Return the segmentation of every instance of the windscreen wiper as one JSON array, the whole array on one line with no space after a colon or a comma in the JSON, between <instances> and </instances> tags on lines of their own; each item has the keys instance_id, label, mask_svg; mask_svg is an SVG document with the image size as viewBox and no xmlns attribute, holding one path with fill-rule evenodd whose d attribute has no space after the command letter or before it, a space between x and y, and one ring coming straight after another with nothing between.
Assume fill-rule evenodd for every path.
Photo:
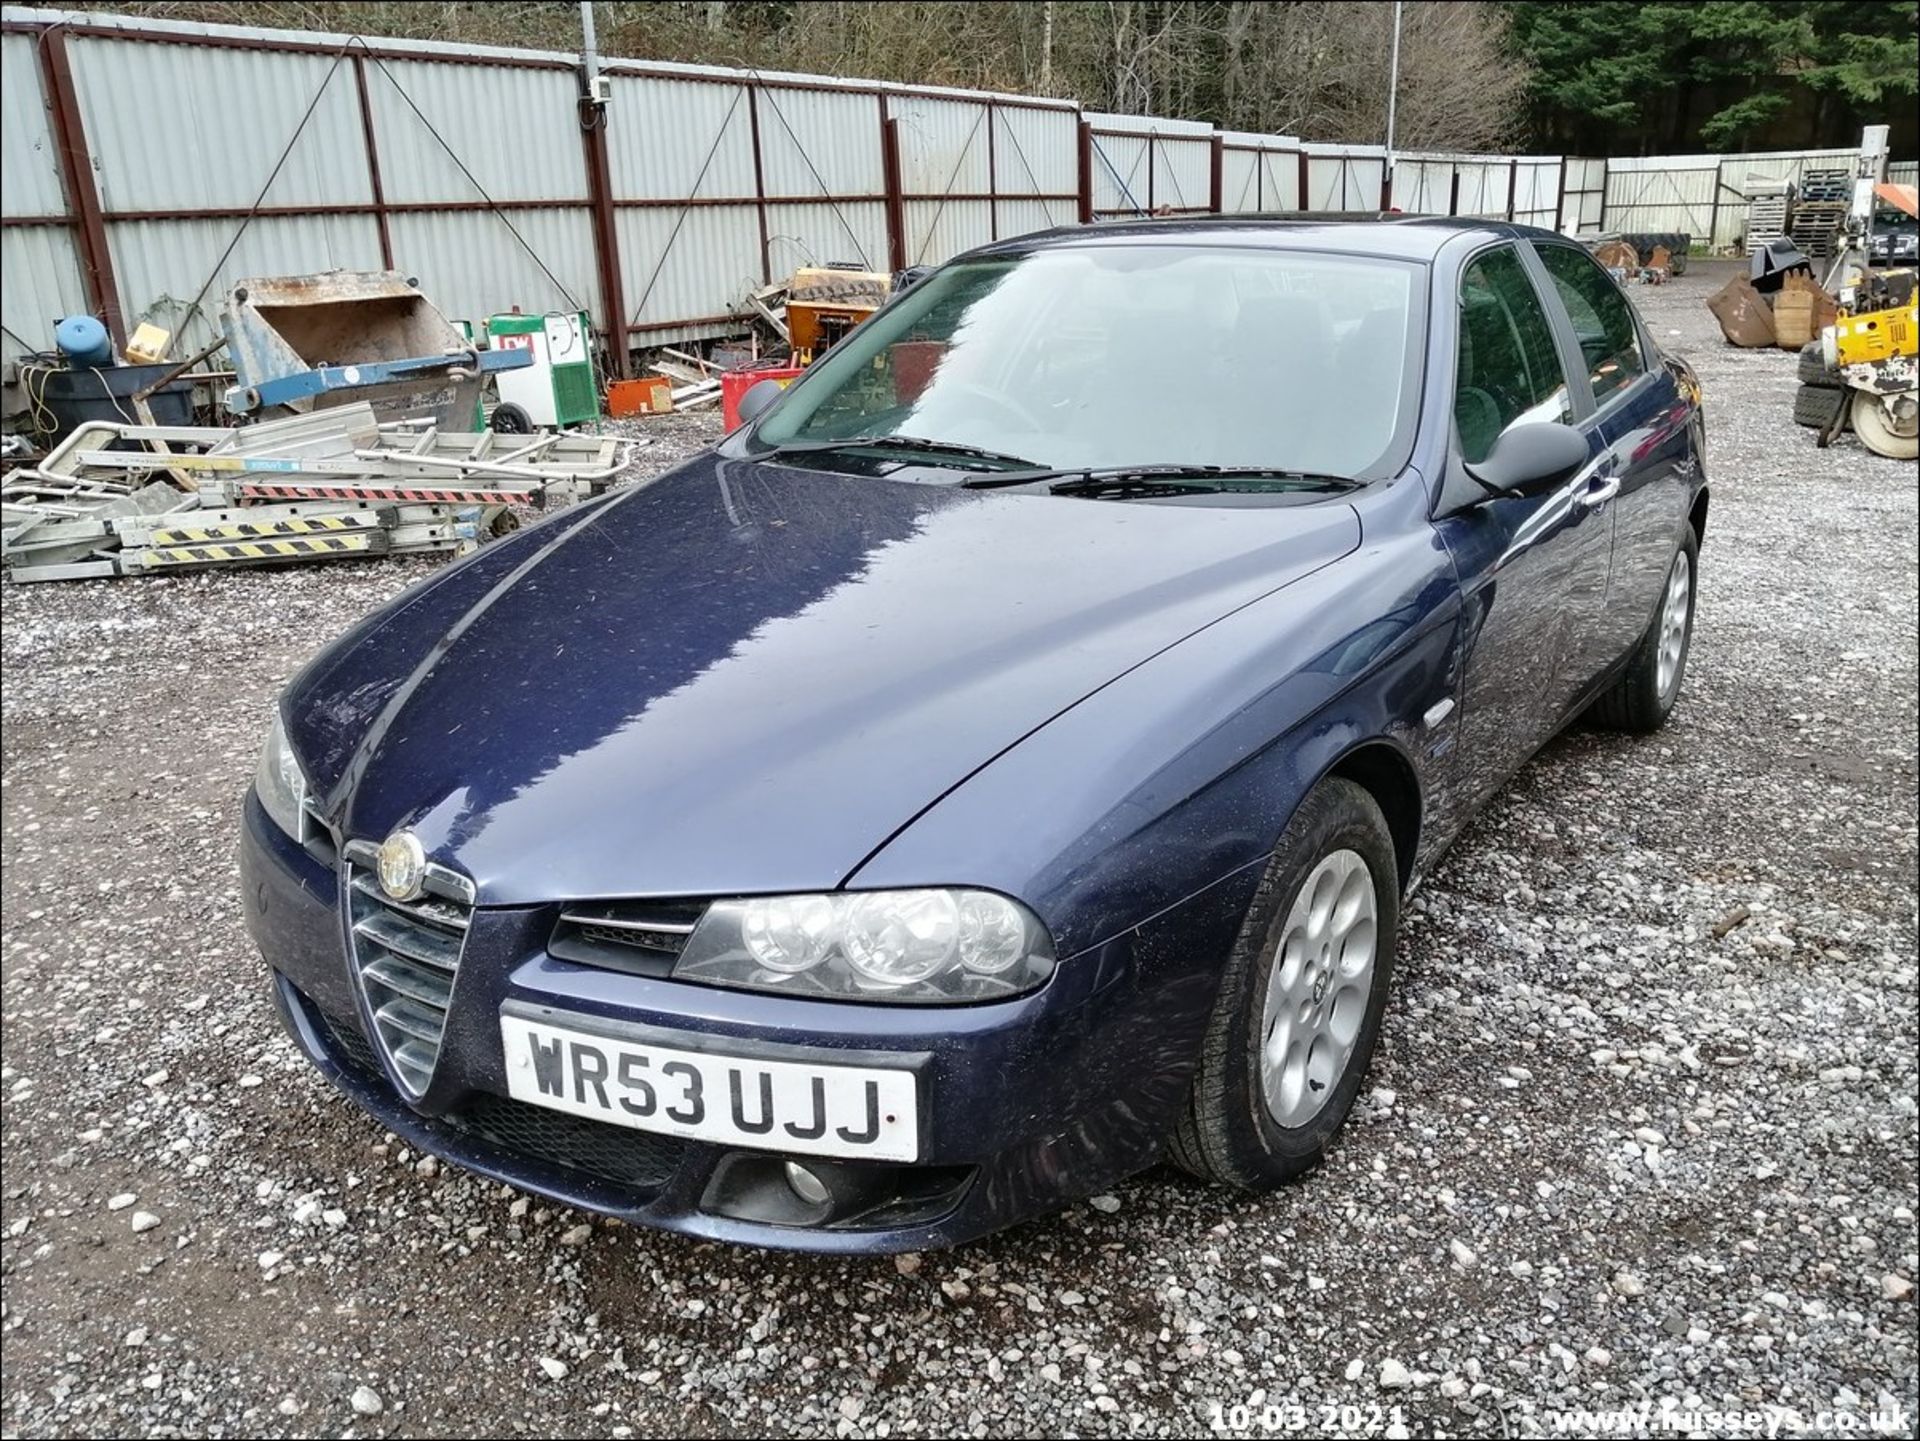
<instances>
[{"instance_id":1,"label":"windscreen wiper","mask_svg":"<svg viewBox=\"0 0 1920 1441\"><path fill-rule=\"evenodd\" d=\"M761 461L795 455L826 453L850 450L877 449L898 450L934 456L968 460L999 467L1013 467L1029 475L1034 473L1033 462L1019 457L959 443L902 435L863 435L826 440L793 442L777 445L772 449L753 458Z\"/></svg>"},{"instance_id":2,"label":"windscreen wiper","mask_svg":"<svg viewBox=\"0 0 1920 1441\"><path fill-rule=\"evenodd\" d=\"M1044 485L1049 494L1092 497L1132 494L1214 493L1274 489L1307 489L1345 491L1359 488L1365 483L1349 477L1272 467L1196 465L1145 465L1120 467L1059 469L976 477L960 482L966 488L1004 488L1028 485Z\"/></svg>"}]
</instances>

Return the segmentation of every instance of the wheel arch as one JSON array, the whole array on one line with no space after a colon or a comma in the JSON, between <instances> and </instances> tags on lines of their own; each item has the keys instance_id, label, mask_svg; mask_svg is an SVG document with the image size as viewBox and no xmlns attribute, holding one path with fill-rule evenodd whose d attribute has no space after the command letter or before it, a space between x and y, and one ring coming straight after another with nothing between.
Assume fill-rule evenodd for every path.
<instances>
[{"instance_id":1,"label":"wheel arch","mask_svg":"<svg viewBox=\"0 0 1920 1441\"><path fill-rule=\"evenodd\" d=\"M1320 779L1335 777L1349 780L1368 792L1381 809L1393 841L1401 891L1404 895L1411 881L1421 835L1424 816L1424 798L1417 771L1403 751L1386 738L1367 740L1344 752L1326 771Z\"/></svg>"}]
</instances>

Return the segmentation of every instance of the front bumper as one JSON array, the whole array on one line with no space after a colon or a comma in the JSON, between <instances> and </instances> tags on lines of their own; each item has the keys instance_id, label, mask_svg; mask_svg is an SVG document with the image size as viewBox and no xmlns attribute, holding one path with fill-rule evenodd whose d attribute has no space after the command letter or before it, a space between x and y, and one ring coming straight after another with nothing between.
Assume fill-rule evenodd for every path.
<instances>
[{"instance_id":1,"label":"front bumper","mask_svg":"<svg viewBox=\"0 0 1920 1441\"><path fill-rule=\"evenodd\" d=\"M1040 991L1012 1001L965 1007L870 1006L761 995L608 972L555 959L544 950L558 907L475 909L433 1080L417 1104L403 1100L365 1040L334 871L281 832L248 794L240 858L246 923L272 969L273 998L289 1034L327 1079L409 1144L496 1180L629 1222L708 1238L809 1251L881 1254L956 1244L1093 1193L1156 1160L1189 1084L1224 958L1254 882L1252 875L1216 886L1144 927L1066 962ZM857 1183L880 1200L844 1223L784 1223L746 1193L779 1168L762 1153L629 1130L509 1100L498 1018L507 1005L554 1008L611 1023L706 1037L743 1056L810 1052L822 1061L895 1057L921 1074L924 1145L913 1165L869 1164Z\"/></svg>"}]
</instances>

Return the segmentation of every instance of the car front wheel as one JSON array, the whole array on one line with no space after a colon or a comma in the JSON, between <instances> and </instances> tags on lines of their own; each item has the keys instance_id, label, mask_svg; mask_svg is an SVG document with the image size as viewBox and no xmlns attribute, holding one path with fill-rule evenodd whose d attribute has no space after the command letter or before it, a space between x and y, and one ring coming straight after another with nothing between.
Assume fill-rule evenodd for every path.
<instances>
[{"instance_id":1,"label":"car front wheel","mask_svg":"<svg viewBox=\"0 0 1920 1441\"><path fill-rule=\"evenodd\" d=\"M1352 1108L1375 1048L1389 987L1399 912L1398 872L1391 833L1372 794L1349 780L1329 777L1308 794L1277 846L1226 968L1188 1105L1173 1136L1172 1159L1198 1177L1251 1190L1269 1190L1315 1165Z\"/></svg>"}]
</instances>

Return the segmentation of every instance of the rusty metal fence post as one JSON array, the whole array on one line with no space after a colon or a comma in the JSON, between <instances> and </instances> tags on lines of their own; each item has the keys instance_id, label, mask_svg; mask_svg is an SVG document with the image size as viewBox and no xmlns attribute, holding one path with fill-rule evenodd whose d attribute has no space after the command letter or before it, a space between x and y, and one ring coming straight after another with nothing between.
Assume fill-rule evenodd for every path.
<instances>
[{"instance_id":1,"label":"rusty metal fence post","mask_svg":"<svg viewBox=\"0 0 1920 1441\"><path fill-rule=\"evenodd\" d=\"M365 70L364 56L356 52L351 59L367 165L369 182L384 269L395 269L395 258L380 166L375 124Z\"/></svg>"},{"instance_id":2,"label":"rusty metal fence post","mask_svg":"<svg viewBox=\"0 0 1920 1441\"><path fill-rule=\"evenodd\" d=\"M882 122L882 156L883 186L890 270L898 272L907 268L908 243L900 151L899 120L889 114L885 93L879 97Z\"/></svg>"},{"instance_id":3,"label":"rusty metal fence post","mask_svg":"<svg viewBox=\"0 0 1920 1441\"><path fill-rule=\"evenodd\" d=\"M763 284L770 285L773 279L770 254L770 231L764 170L764 164L759 116L759 85L753 84L747 88L750 136L752 148L759 251Z\"/></svg>"},{"instance_id":4,"label":"rusty metal fence post","mask_svg":"<svg viewBox=\"0 0 1920 1441\"><path fill-rule=\"evenodd\" d=\"M1094 144L1091 124L1082 118L1078 126L1078 170L1079 192L1078 200L1079 224L1091 224L1094 218L1093 152Z\"/></svg>"},{"instance_id":5,"label":"rusty metal fence post","mask_svg":"<svg viewBox=\"0 0 1920 1441\"><path fill-rule=\"evenodd\" d=\"M607 133L607 114L583 98L580 104L585 174L592 220L592 237L609 349L609 367L614 377L624 379L631 375L631 347L625 307L622 271Z\"/></svg>"},{"instance_id":6,"label":"rusty metal fence post","mask_svg":"<svg viewBox=\"0 0 1920 1441\"><path fill-rule=\"evenodd\" d=\"M127 334L91 156L71 66L65 30L55 26L40 36L39 52L59 159L73 221L77 226L84 283L90 308L100 316L117 346L125 346Z\"/></svg>"}]
</instances>

